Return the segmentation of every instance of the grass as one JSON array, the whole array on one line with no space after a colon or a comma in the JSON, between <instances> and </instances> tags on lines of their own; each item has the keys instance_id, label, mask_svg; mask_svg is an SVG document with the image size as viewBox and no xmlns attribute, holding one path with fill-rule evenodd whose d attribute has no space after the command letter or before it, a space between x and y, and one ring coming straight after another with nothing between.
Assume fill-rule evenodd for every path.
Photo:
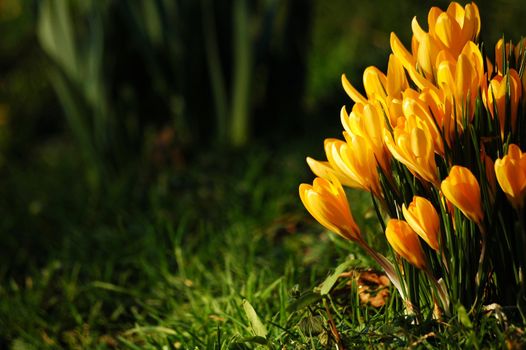
<instances>
[{"instance_id":1,"label":"grass","mask_svg":"<svg viewBox=\"0 0 526 350\"><path fill-rule=\"evenodd\" d=\"M17 163L3 170L6 185L1 190L1 203L5 218L0 233L5 244L0 259L0 349L244 349L257 348L282 349L355 348L501 348L507 345L519 348L525 344L524 328L509 321L499 321L494 312L476 323L464 314L446 323L429 320L415 326L411 317L404 315L399 300L392 293L385 306L378 309L360 304L356 281L351 278L338 278L330 274L342 263L340 271L357 271L371 267L372 263L358 248L326 232L309 217L299 203L296 186L302 181L310 181L301 152L272 151L256 147L240 154L212 154L194 157L191 162L158 171L147 170L116 177L104 191L92 191L80 175L74 150L52 144L36 154L30 164ZM367 227L368 239L379 245L382 241L367 194L350 192L351 204L360 227Z\"/></svg>"}]
</instances>

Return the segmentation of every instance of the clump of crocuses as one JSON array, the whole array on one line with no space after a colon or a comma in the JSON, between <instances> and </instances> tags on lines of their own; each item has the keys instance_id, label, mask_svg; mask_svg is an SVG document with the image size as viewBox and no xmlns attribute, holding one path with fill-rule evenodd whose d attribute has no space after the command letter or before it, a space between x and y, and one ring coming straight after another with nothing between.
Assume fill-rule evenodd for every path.
<instances>
[{"instance_id":1,"label":"clump of crocuses","mask_svg":"<svg viewBox=\"0 0 526 350\"><path fill-rule=\"evenodd\" d=\"M386 74L375 67L368 67L363 74L364 95L342 75L343 88L354 103L350 109L343 107L339 116L344 130L342 139L330 138L325 141L326 162L307 158L309 166L317 177L313 185L301 184L300 196L306 208L326 228L358 244L384 268L412 313L421 316L427 311L439 315L451 315L460 304L476 316L485 304L496 303L514 308L525 321L526 300L524 271L526 267L526 215L524 202L526 188L526 39L516 43L499 40L494 49L484 52L478 38L481 25L478 7L473 3L463 6L453 1L445 11L433 6L429 12L426 32L415 18L412 23L413 37L409 51L393 32L390 39L392 52L389 56ZM343 186L369 191L385 231L385 237L392 249L390 260L368 245L352 216Z\"/></svg>"}]
</instances>

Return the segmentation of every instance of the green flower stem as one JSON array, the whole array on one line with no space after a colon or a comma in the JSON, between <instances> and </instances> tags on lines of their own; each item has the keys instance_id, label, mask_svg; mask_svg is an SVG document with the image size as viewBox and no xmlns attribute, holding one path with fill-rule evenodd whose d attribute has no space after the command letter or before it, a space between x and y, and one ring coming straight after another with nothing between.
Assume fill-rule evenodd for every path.
<instances>
[{"instance_id":1,"label":"green flower stem","mask_svg":"<svg viewBox=\"0 0 526 350\"><path fill-rule=\"evenodd\" d=\"M478 266L478 270L476 276L476 281L477 287L481 287L481 281L483 272L483 268L485 260L486 255L487 239L485 230L484 225L480 224L478 225L481 235L481 252L479 258Z\"/></svg>"},{"instance_id":2,"label":"green flower stem","mask_svg":"<svg viewBox=\"0 0 526 350\"><path fill-rule=\"evenodd\" d=\"M526 284L524 280L524 270L525 266L524 261L521 260L518 275L518 282L520 286L519 293L517 297L517 307L521 316L522 321L526 323ZM522 245L523 252L526 252L526 220L523 214L524 214L523 206L521 206L517 209L517 213L519 218L520 234L519 234ZM524 260L523 255L522 258Z\"/></svg>"}]
</instances>

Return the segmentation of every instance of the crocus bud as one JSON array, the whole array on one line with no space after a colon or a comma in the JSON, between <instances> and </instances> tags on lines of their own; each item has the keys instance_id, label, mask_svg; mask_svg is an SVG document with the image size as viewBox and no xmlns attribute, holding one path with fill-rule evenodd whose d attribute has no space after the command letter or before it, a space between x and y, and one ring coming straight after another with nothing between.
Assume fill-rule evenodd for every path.
<instances>
[{"instance_id":1,"label":"crocus bud","mask_svg":"<svg viewBox=\"0 0 526 350\"><path fill-rule=\"evenodd\" d=\"M490 81L489 85L483 95L486 106L493 118L498 117L501 133L501 137L504 139L506 121L509 119L509 123L511 127L512 132L516 132L517 124L518 108L522 95L522 84L521 79L516 70L510 69L506 76L497 75ZM507 101L508 97L510 109L507 108Z\"/></svg>"},{"instance_id":2,"label":"crocus bud","mask_svg":"<svg viewBox=\"0 0 526 350\"><path fill-rule=\"evenodd\" d=\"M387 240L397 254L404 258L410 263L420 269L426 268L426 261L418 236L408 223L404 221L396 219L391 219L387 224L385 232Z\"/></svg>"},{"instance_id":3,"label":"crocus bud","mask_svg":"<svg viewBox=\"0 0 526 350\"><path fill-rule=\"evenodd\" d=\"M359 229L355 222L350 210L347 198L342 186L336 177L329 173L329 179L317 178L314 181L312 186L308 184L301 184L299 188L300 197L304 205L311 215L321 224L328 229L347 239L355 241L361 240L361 234Z\"/></svg>"},{"instance_id":4,"label":"crocus bud","mask_svg":"<svg viewBox=\"0 0 526 350\"><path fill-rule=\"evenodd\" d=\"M445 197L449 201L465 214L464 215L477 224L481 224L484 216L482 211L480 187L478 181L469 169L461 166L453 166L451 169L448 177L441 182L441 190Z\"/></svg>"},{"instance_id":5,"label":"crocus bud","mask_svg":"<svg viewBox=\"0 0 526 350\"><path fill-rule=\"evenodd\" d=\"M495 171L498 182L504 193L515 208L523 208L524 200L526 193L526 153L523 153L518 146L514 144L510 144L508 150L508 154L502 158L495 161Z\"/></svg>"},{"instance_id":6,"label":"crocus bud","mask_svg":"<svg viewBox=\"0 0 526 350\"><path fill-rule=\"evenodd\" d=\"M403 205L402 209L405 220L410 226L430 247L436 251L438 251L439 246L438 241L438 236L440 228L440 223L438 213L430 201L425 198L418 196L414 196L412 201L407 208Z\"/></svg>"}]
</instances>

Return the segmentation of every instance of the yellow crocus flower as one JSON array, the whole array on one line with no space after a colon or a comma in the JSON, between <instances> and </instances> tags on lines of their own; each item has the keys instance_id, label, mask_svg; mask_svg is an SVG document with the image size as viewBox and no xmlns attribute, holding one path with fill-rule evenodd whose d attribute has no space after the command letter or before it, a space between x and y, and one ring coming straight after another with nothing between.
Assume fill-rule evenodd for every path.
<instances>
[{"instance_id":1,"label":"yellow crocus flower","mask_svg":"<svg viewBox=\"0 0 526 350\"><path fill-rule=\"evenodd\" d=\"M478 224L482 223L484 215L482 210L480 186L476 178L470 170L464 167L455 165L451 169L449 175L441 182L441 190L446 199L452 203L456 207L463 212L466 217Z\"/></svg>"},{"instance_id":2,"label":"yellow crocus flower","mask_svg":"<svg viewBox=\"0 0 526 350\"><path fill-rule=\"evenodd\" d=\"M416 61L423 72L425 77L431 81L435 81L436 72L435 63L441 47L437 42L430 34L426 33L422 33L418 36L414 35L413 46L413 53L416 57ZM416 23L416 19L414 19L412 24Z\"/></svg>"},{"instance_id":3,"label":"yellow crocus flower","mask_svg":"<svg viewBox=\"0 0 526 350\"><path fill-rule=\"evenodd\" d=\"M356 103L360 103L365 104L369 98L369 100L376 98L385 99L386 95L386 91L387 77L377 67L371 66L366 68L363 74L363 83L365 90L367 98L362 95L348 80L343 73L341 78L344 89L350 98Z\"/></svg>"},{"instance_id":4,"label":"yellow crocus flower","mask_svg":"<svg viewBox=\"0 0 526 350\"><path fill-rule=\"evenodd\" d=\"M384 142L394 158L402 163L416 176L424 180L432 183L438 185L438 181L437 170L434 155L434 143L426 123L414 115L398 117L397 124L393 129L392 135L387 129L384 129Z\"/></svg>"},{"instance_id":5,"label":"yellow crocus flower","mask_svg":"<svg viewBox=\"0 0 526 350\"><path fill-rule=\"evenodd\" d=\"M433 80L429 80L416 69L417 65L417 61L415 57L404 47L400 40L395 33L391 33L390 40L390 45L394 55L396 56L399 61L407 71L410 77L413 82L419 89L430 88L434 88L433 84Z\"/></svg>"},{"instance_id":6,"label":"yellow crocus flower","mask_svg":"<svg viewBox=\"0 0 526 350\"><path fill-rule=\"evenodd\" d=\"M341 79L342 85L344 89L344 90L351 99L352 100L356 103L360 103L364 104L367 103L367 99L349 82L345 74L342 74Z\"/></svg>"},{"instance_id":7,"label":"yellow crocus flower","mask_svg":"<svg viewBox=\"0 0 526 350\"><path fill-rule=\"evenodd\" d=\"M428 23L429 31L425 32L420 26L415 17L412 22L413 37L412 42L412 54L408 52L393 32L391 36L391 47L393 52L407 70L411 78L420 89L436 83L438 66L436 62L441 52L446 56L457 57L469 41L477 39L480 29L480 17L478 8L473 2L464 7L453 1L445 12L436 7L431 8L428 15ZM418 65L420 72L415 69Z\"/></svg>"},{"instance_id":8,"label":"yellow crocus flower","mask_svg":"<svg viewBox=\"0 0 526 350\"><path fill-rule=\"evenodd\" d=\"M398 117L403 115L403 108L402 110L403 99L401 98L394 98L388 97L385 102L383 106L384 112L387 116L391 127L395 126L397 122Z\"/></svg>"},{"instance_id":9,"label":"yellow crocus flower","mask_svg":"<svg viewBox=\"0 0 526 350\"><path fill-rule=\"evenodd\" d=\"M439 7L432 7L428 14L428 22L429 32L427 33L422 29L415 18L412 23L413 35L419 43L425 40L423 35L427 34L433 39L434 45L438 46L437 51L446 50L457 56L468 41L477 39L480 31L480 16L478 8L475 3L467 4L464 8L456 2L451 2L446 11L442 11Z\"/></svg>"},{"instance_id":10,"label":"yellow crocus flower","mask_svg":"<svg viewBox=\"0 0 526 350\"><path fill-rule=\"evenodd\" d=\"M363 75L363 83L366 94L369 100L376 98L385 99L386 95L386 91L387 79L386 75L382 72L376 67L370 66L365 69Z\"/></svg>"},{"instance_id":11,"label":"yellow crocus flower","mask_svg":"<svg viewBox=\"0 0 526 350\"><path fill-rule=\"evenodd\" d=\"M434 146L434 150L437 154L444 155L444 146L440 132L437 126L439 124L431 113L429 106L425 102L424 97L419 93L411 89L407 89L404 93L402 108L404 116L412 116L410 115L418 116L419 119L425 122L430 133L430 136L433 141Z\"/></svg>"},{"instance_id":12,"label":"yellow crocus flower","mask_svg":"<svg viewBox=\"0 0 526 350\"><path fill-rule=\"evenodd\" d=\"M358 135L344 132L345 142L337 139L326 139L324 145L327 158L331 167L344 178L355 187L371 192L379 198L381 197L381 193L377 168L377 162L373 151L368 140Z\"/></svg>"},{"instance_id":13,"label":"yellow crocus flower","mask_svg":"<svg viewBox=\"0 0 526 350\"><path fill-rule=\"evenodd\" d=\"M335 176L330 176L330 179L316 178L312 185L308 184L300 184L299 189L300 197L305 207L314 218L321 224L329 230L334 232L347 239L355 241L361 241L361 233L359 228L355 222L350 209L347 198L342 186Z\"/></svg>"},{"instance_id":14,"label":"yellow crocus flower","mask_svg":"<svg viewBox=\"0 0 526 350\"><path fill-rule=\"evenodd\" d=\"M479 49L473 42L469 42L465 46L463 50L456 60L444 53L437 56L437 84L445 94L450 94L455 102L455 110L457 114L459 120L465 112L471 121L474 114L475 102L484 77L482 55ZM468 110L464 111L467 104Z\"/></svg>"},{"instance_id":15,"label":"yellow crocus flower","mask_svg":"<svg viewBox=\"0 0 526 350\"><path fill-rule=\"evenodd\" d=\"M310 157L307 157L306 160L312 172L317 176L322 178L329 179L332 175L336 176L341 184L345 186L357 188L359 184L333 168L328 161L319 161L314 159Z\"/></svg>"},{"instance_id":16,"label":"yellow crocus flower","mask_svg":"<svg viewBox=\"0 0 526 350\"><path fill-rule=\"evenodd\" d=\"M473 3L468 5L464 8L456 2L452 2L449 6L446 12L440 13L436 19L433 27L434 31L434 36L440 40L442 44L454 54L459 52L467 41L476 39L480 30L480 17L478 7Z\"/></svg>"},{"instance_id":17,"label":"yellow crocus flower","mask_svg":"<svg viewBox=\"0 0 526 350\"><path fill-rule=\"evenodd\" d=\"M369 102L365 104L357 103L354 105L351 113L347 114L345 107L342 107L340 115L342 124L347 134L360 136L369 144L379 164L385 172L389 172L389 160L390 156L384 144L383 137L383 130L385 126L384 112L378 103Z\"/></svg>"},{"instance_id":18,"label":"yellow crocus flower","mask_svg":"<svg viewBox=\"0 0 526 350\"><path fill-rule=\"evenodd\" d=\"M409 86L407 78L403 66L399 60L394 54L390 54L388 64L386 88L387 96L394 98L400 98L402 92L406 90Z\"/></svg>"},{"instance_id":19,"label":"yellow crocus flower","mask_svg":"<svg viewBox=\"0 0 526 350\"><path fill-rule=\"evenodd\" d=\"M495 111L497 114L502 138L504 138L506 121L508 117L510 119L511 129L514 134L517 127L517 116L518 108L522 95L522 86L521 79L515 69L510 69L505 76L497 75L491 79L488 87L483 93L483 100L492 117L495 118ZM507 96L509 96L511 111L508 111L506 102Z\"/></svg>"},{"instance_id":20,"label":"yellow crocus flower","mask_svg":"<svg viewBox=\"0 0 526 350\"><path fill-rule=\"evenodd\" d=\"M478 89L484 80L485 80L484 63L483 57L481 52L479 46L472 41L469 41L463 48L461 54L466 56L469 62L470 66L471 73L473 77L473 81L469 83L475 85Z\"/></svg>"},{"instance_id":21,"label":"yellow crocus flower","mask_svg":"<svg viewBox=\"0 0 526 350\"><path fill-rule=\"evenodd\" d=\"M414 266L420 269L424 269L426 266L426 261L418 236L408 223L402 220L394 219L390 219L387 224L385 232L387 240L396 253L405 259Z\"/></svg>"},{"instance_id":22,"label":"yellow crocus flower","mask_svg":"<svg viewBox=\"0 0 526 350\"><path fill-rule=\"evenodd\" d=\"M418 196L414 196L412 201L406 209L405 203L402 208L403 214L406 221L409 225L430 247L436 251L439 249L438 236L440 228L439 216L436 210L430 201L425 198Z\"/></svg>"},{"instance_id":23,"label":"yellow crocus flower","mask_svg":"<svg viewBox=\"0 0 526 350\"><path fill-rule=\"evenodd\" d=\"M497 42L495 46L495 69L497 74L501 75L505 74L503 58L503 54L505 61L509 60L510 53L514 52L513 44L510 42L505 43L504 45L504 41L501 37Z\"/></svg>"},{"instance_id":24,"label":"yellow crocus flower","mask_svg":"<svg viewBox=\"0 0 526 350\"><path fill-rule=\"evenodd\" d=\"M526 193L526 153L521 151L521 149L515 144L509 144L507 155L502 158L495 161L495 170L497 181L509 200L515 208L521 209L524 204L524 200Z\"/></svg>"},{"instance_id":25,"label":"yellow crocus flower","mask_svg":"<svg viewBox=\"0 0 526 350\"><path fill-rule=\"evenodd\" d=\"M356 103L366 104L369 100L371 102L377 99L383 102L390 96L392 98L396 98L400 97L402 91L406 89L409 85L402 65L398 59L393 55L389 56L388 70L387 75L380 71L377 67L371 66L366 68L363 74L363 83L366 95L365 98L348 80L344 73L341 78L344 89L350 98Z\"/></svg>"},{"instance_id":26,"label":"yellow crocus flower","mask_svg":"<svg viewBox=\"0 0 526 350\"><path fill-rule=\"evenodd\" d=\"M443 131L447 144L451 147L454 143L454 139L458 132L459 136L463 131L463 127L461 118L456 116L456 113L453 112L455 108L455 101L452 95L441 90L436 90L424 89L420 95L420 97L426 104L429 108L433 116L441 131Z\"/></svg>"}]
</instances>

